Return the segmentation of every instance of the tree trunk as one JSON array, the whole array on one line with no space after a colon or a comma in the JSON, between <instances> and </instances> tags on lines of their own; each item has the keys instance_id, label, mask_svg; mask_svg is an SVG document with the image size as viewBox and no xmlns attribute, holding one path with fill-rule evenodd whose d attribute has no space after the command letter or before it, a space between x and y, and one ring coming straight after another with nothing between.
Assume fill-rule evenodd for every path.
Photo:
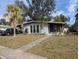
<instances>
[{"instance_id":1,"label":"tree trunk","mask_svg":"<svg viewBox=\"0 0 79 59\"><path fill-rule=\"evenodd\" d=\"M24 28L22 23L21 25L23 34L25 34Z\"/></svg>"},{"instance_id":2,"label":"tree trunk","mask_svg":"<svg viewBox=\"0 0 79 59\"><path fill-rule=\"evenodd\" d=\"M16 35L16 19L13 23L14 29L14 38Z\"/></svg>"},{"instance_id":3,"label":"tree trunk","mask_svg":"<svg viewBox=\"0 0 79 59\"><path fill-rule=\"evenodd\" d=\"M14 28L14 38L16 35L16 28Z\"/></svg>"}]
</instances>

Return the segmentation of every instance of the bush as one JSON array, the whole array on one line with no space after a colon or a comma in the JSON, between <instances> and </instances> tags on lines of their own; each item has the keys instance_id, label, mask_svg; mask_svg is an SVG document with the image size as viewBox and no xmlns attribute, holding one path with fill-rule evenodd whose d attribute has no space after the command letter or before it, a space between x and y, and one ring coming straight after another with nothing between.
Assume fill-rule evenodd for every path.
<instances>
[{"instance_id":1,"label":"bush","mask_svg":"<svg viewBox=\"0 0 79 59\"><path fill-rule=\"evenodd\" d=\"M25 29L25 33L28 33L28 29Z\"/></svg>"}]
</instances>

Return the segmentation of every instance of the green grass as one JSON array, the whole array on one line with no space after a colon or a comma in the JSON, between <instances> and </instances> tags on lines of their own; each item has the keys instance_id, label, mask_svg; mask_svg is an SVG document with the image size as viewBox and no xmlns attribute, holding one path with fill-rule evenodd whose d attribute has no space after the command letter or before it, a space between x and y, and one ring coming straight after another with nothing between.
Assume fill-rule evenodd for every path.
<instances>
[{"instance_id":1,"label":"green grass","mask_svg":"<svg viewBox=\"0 0 79 59\"><path fill-rule=\"evenodd\" d=\"M10 36L0 36L0 45L3 46L11 48L18 48L31 42L40 38L44 36L45 35L17 35L16 37Z\"/></svg>"},{"instance_id":2,"label":"green grass","mask_svg":"<svg viewBox=\"0 0 79 59\"><path fill-rule=\"evenodd\" d=\"M32 48L25 52L28 52L38 55L46 57L49 59L77 59L77 36L75 35L70 35L68 36L52 36L45 41L42 42L38 45Z\"/></svg>"}]
</instances>

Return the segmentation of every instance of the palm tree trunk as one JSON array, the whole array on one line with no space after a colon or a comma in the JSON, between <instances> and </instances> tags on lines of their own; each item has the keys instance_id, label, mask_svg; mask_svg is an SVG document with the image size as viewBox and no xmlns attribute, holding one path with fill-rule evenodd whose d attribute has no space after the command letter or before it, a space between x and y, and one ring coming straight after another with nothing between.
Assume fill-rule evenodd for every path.
<instances>
[{"instance_id":1,"label":"palm tree trunk","mask_svg":"<svg viewBox=\"0 0 79 59\"><path fill-rule=\"evenodd\" d=\"M16 34L16 28L14 28L14 35L13 35L15 38Z\"/></svg>"},{"instance_id":2,"label":"palm tree trunk","mask_svg":"<svg viewBox=\"0 0 79 59\"><path fill-rule=\"evenodd\" d=\"M14 38L16 35L16 21L15 19L13 26L14 24Z\"/></svg>"}]
</instances>

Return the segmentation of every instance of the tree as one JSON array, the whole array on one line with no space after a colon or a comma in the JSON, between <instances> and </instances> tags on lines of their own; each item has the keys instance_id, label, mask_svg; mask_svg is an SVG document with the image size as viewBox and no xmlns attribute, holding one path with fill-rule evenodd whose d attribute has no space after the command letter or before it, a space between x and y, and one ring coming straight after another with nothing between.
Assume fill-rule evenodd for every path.
<instances>
[{"instance_id":1,"label":"tree","mask_svg":"<svg viewBox=\"0 0 79 59\"><path fill-rule=\"evenodd\" d=\"M50 19L50 15L53 10L54 12L55 6L55 0L31 0L26 0L29 6L28 8L22 1L16 1L16 5L17 5L24 10L24 15L27 16L27 15L31 17L30 18L34 21L41 21L41 23L44 23L42 21L48 21L44 19L47 19L44 17L48 17L46 18ZM31 3L30 1L31 1L33 2ZM41 26L41 28L42 28L42 27Z\"/></svg>"},{"instance_id":2,"label":"tree","mask_svg":"<svg viewBox=\"0 0 79 59\"><path fill-rule=\"evenodd\" d=\"M40 17L39 16L45 17L44 16L50 17L48 16L50 15L53 10L54 12L55 6L55 0L32 0L32 8L31 6L32 10L32 14L31 14L34 19L34 20L38 20L36 19Z\"/></svg>"},{"instance_id":3,"label":"tree","mask_svg":"<svg viewBox=\"0 0 79 59\"><path fill-rule=\"evenodd\" d=\"M61 16L56 16L55 18L55 22L62 22L61 18L59 17Z\"/></svg>"},{"instance_id":4,"label":"tree","mask_svg":"<svg viewBox=\"0 0 79 59\"><path fill-rule=\"evenodd\" d=\"M16 0L15 3L15 5L22 9L23 10L22 15L25 17L28 15L29 9L24 3L23 1Z\"/></svg>"},{"instance_id":5,"label":"tree","mask_svg":"<svg viewBox=\"0 0 79 59\"><path fill-rule=\"evenodd\" d=\"M18 15L17 20L18 18L18 22L21 26L21 30L24 34L23 26L23 23L25 18L21 15Z\"/></svg>"},{"instance_id":6,"label":"tree","mask_svg":"<svg viewBox=\"0 0 79 59\"><path fill-rule=\"evenodd\" d=\"M71 20L70 19L70 18L62 14L61 13L60 17L63 23L64 22Z\"/></svg>"},{"instance_id":7,"label":"tree","mask_svg":"<svg viewBox=\"0 0 79 59\"><path fill-rule=\"evenodd\" d=\"M2 18L1 20L0 18L0 23L3 23L1 24L6 25L6 20Z\"/></svg>"},{"instance_id":8,"label":"tree","mask_svg":"<svg viewBox=\"0 0 79 59\"><path fill-rule=\"evenodd\" d=\"M74 26L77 32L78 32L78 11L75 16L76 20L75 18L75 22Z\"/></svg>"},{"instance_id":9,"label":"tree","mask_svg":"<svg viewBox=\"0 0 79 59\"><path fill-rule=\"evenodd\" d=\"M78 33L78 8L77 8L75 16L75 22L70 28L70 32L76 32L77 35Z\"/></svg>"},{"instance_id":10,"label":"tree","mask_svg":"<svg viewBox=\"0 0 79 59\"><path fill-rule=\"evenodd\" d=\"M65 17L67 16L61 14L61 15L56 16L55 18L55 22L64 22L69 21L69 17Z\"/></svg>"},{"instance_id":11,"label":"tree","mask_svg":"<svg viewBox=\"0 0 79 59\"><path fill-rule=\"evenodd\" d=\"M19 20L18 19L18 15L21 15L22 10L18 7L15 5L11 5L13 4L10 5L9 4L7 8L8 14L6 15L11 16L9 18L11 26L14 28L14 38L15 36L16 31L17 21L21 21ZM22 18L22 20L23 20L23 19Z\"/></svg>"},{"instance_id":12,"label":"tree","mask_svg":"<svg viewBox=\"0 0 79 59\"><path fill-rule=\"evenodd\" d=\"M38 18L38 22L40 19L41 25L41 29L42 29L45 22L49 21L49 18L46 16L41 16Z\"/></svg>"},{"instance_id":13,"label":"tree","mask_svg":"<svg viewBox=\"0 0 79 59\"><path fill-rule=\"evenodd\" d=\"M75 22L70 28L71 33L72 32L78 32L78 11L75 16L76 20L75 18ZM79 33L77 33L77 34L78 34Z\"/></svg>"},{"instance_id":14,"label":"tree","mask_svg":"<svg viewBox=\"0 0 79 59\"><path fill-rule=\"evenodd\" d=\"M66 22L70 20L70 18L66 16L61 14L62 15L59 15L54 18L55 20L55 22Z\"/></svg>"}]
</instances>

